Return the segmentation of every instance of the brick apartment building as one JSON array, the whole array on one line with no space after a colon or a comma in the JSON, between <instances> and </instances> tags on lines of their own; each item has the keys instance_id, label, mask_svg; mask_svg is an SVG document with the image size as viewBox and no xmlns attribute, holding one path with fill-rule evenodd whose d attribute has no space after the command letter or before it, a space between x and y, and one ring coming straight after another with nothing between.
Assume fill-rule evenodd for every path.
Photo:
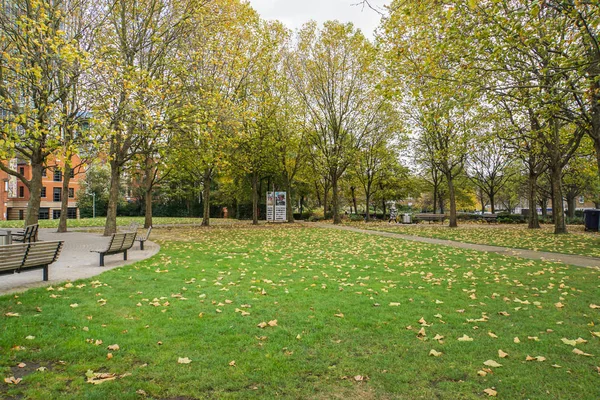
<instances>
[{"instance_id":1,"label":"brick apartment building","mask_svg":"<svg viewBox=\"0 0 600 400\"><path fill-rule=\"evenodd\" d=\"M79 210L77 206L77 197L81 182L86 178L82 167L76 167L72 173L67 194L63 193L62 186L63 181L62 170L64 163L50 158L48 164L53 165L44 170L42 180L42 189L39 219L59 219L61 211L61 201L63 196L68 196L68 219L79 219ZM27 207L30 195L28 188L17 178L0 171L0 220L25 220ZM13 159L4 163L14 167L29 180L31 177L31 167L25 160ZM72 165L79 165L80 161L78 157L74 155Z\"/></svg>"}]
</instances>

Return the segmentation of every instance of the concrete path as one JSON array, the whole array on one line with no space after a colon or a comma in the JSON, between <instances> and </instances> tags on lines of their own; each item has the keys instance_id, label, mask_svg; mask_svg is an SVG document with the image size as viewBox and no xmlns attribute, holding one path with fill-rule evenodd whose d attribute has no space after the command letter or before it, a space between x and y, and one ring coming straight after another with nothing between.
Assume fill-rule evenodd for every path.
<instances>
[{"instance_id":1,"label":"concrete path","mask_svg":"<svg viewBox=\"0 0 600 400\"><path fill-rule=\"evenodd\" d=\"M432 244L454 247L478 251L490 252L508 256L513 256L527 259L558 262L581 267L594 268L600 268L600 258L596 258L576 255L570 255L557 253L508 248L495 246L474 244L448 240L422 237L356 228L348 226L321 223L313 224L310 226L317 226L321 228L335 229L380 236L401 239L418 242Z\"/></svg>"},{"instance_id":2,"label":"concrete path","mask_svg":"<svg viewBox=\"0 0 600 400\"><path fill-rule=\"evenodd\" d=\"M105 267L99 267L99 254L89 251L106 248L110 239L98 233L70 232L64 233L56 233L56 229L39 229L39 239L45 241L64 240L64 246L57 262L50 265L49 270L49 282L42 281L42 270L36 270L10 275L0 275L0 295L24 291L30 288L54 284L68 280L73 281L79 279L89 278L111 269L146 259L158 253L161 247L150 241L145 242L144 251L140 250L138 241L128 252L128 261L123 261L123 254L105 256Z\"/></svg>"}]
</instances>

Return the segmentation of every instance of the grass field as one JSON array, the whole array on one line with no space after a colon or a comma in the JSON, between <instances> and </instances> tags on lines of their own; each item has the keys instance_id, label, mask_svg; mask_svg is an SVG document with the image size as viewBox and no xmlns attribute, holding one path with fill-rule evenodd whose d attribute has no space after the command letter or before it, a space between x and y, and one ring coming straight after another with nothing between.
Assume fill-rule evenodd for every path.
<instances>
[{"instance_id":1,"label":"grass field","mask_svg":"<svg viewBox=\"0 0 600 400\"><path fill-rule=\"evenodd\" d=\"M243 227L156 229L163 250L152 259L71 284L31 290L20 295L0 297L0 376L18 384L0 383L0 398L69 399L190 399L194 398L391 399L486 399L490 393L505 399L600 399L600 271L526 260L341 231L299 227Z\"/></svg>"},{"instance_id":2,"label":"grass field","mask_svg":"<svg viewBox=\"0 0 600 400\"><path fill-rule=\"evenodd\" d=\"M570 254L575 254L594 257L600 257L600 233L584 232L583 226L569 226L569 234L556 236L553 232L553 226L545 225L539 230L531 230L523 225L495 225L465 224L451 230L447 225L433 224L403 225L389 224L385 222L376 222L360 223L351 223L350 225L364 229L376 230L425 237L451 240L469 243L492 245L504 247Z\"/></svg>"},{"instance_id":3,"label":"grass field","mask_svg":"<svg viewBox=\"0 0 600 400\"><path fill-rule=\"evenodd\" d=\"M153 225L174 225L201 224L202 218L164 217L153 217ZM106 220L105 216L96 218L88 218L68 220L68 227L72 227L76 228L83 227L104 227ZM143 226L144 222L144 217L117 217L117 226L128 226L133 220ZM0 229L5 228L15 228L20 229L24 228L24 221L18 221L12 220L10 221L0 221ZM232 219L226 219L214 218L210 220L212 225L221 225L242 224L245 222ZM42 228L57 228L59 220L40 220L38 225Z\"/></svg>"}]
</instances>

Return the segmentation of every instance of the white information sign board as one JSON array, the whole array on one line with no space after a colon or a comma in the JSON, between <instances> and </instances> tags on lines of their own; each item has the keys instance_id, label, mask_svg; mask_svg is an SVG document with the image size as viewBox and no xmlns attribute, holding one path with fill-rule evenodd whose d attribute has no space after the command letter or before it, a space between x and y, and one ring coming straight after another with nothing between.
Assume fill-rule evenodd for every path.
<instances>
[{"instance_id":1,"label":"white information sign board","mask_svg":"<svg viewBox=\"0 0 600 400\"><path fill-rule=\"evenodd\" d=\"M267 221L276 222L287 222L287 209L286 205L287 197L287 192L267 192Z\"/></svg>"}]
</instances>

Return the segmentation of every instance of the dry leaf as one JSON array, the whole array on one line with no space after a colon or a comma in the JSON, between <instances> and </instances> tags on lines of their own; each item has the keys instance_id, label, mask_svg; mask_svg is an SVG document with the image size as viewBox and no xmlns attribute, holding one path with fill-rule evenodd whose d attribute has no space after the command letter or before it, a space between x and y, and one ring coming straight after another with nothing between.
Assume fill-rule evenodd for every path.
<instances>
[{"instance_id":1,"label":"dry leaf","mask_svg":"<svg viewBox=\"0 0 600 400\"><path fill-rule=\"evenodd\" d=\"M26 367L26 364L22 362L17 365L18 368L22 368Z\"/></svg>"},{"instance_id":2,"label":"dry leaf","mask_svg":"<svg viewBox=\"0 0 600 400\"><path fill-rule=\"evenodd\" d=\"M344 318L344 314L342 313L338 313L340 314L334 314L334 316L340 318Z\"/></svg>"},{"instance_id":3,"label":"dry leaf","mask_svg":"<svg viewBox=\"0 0 600 400\"><path fill-rule=\"evenodd\" d=\"M488 360L483 363L483 364L490 367L501 367L502 365L493 360Z\"/></svg>"},{"instance_id":4,"label":"dry leaf","mask_svg":"<svg viewBox=\"0 0 600 400\"><path fill-rule=\"evenodd\" d=\"M264 322L259 323L257 326L262 329L266 327L267 326L268 326L266 322L262 321Z\"/></svg>"},{"instance_id":5,"label":"dry leaf","mask_svg":"<svg viewBox=\"0 0 600 400\"><path fill-rule=\"evenodd\" d=\"M426 336L426 333L424 328L422 328L418 331L417 335L418 337L422 337Z\"/></svg>"},{"instance_id":6,"label":"dry leaf","mask_svg":"<svg viewBox=\"0 0 600 400\"><path fill-rule=\"evenodd\" d=\"M496 397L497 395L497 391L490 388L484 390L485 393L492 397Z\"/></svg>"},{"instance_id":7,"label":"dry leaf","mask_svg":"<svg viewBox=\"0 0 600 400\"><path fill-rule=\"evenodd\" d=\"M24 339L30 340L34 340L35 338L35 336L30 335L28 336Z\"/></svg>"},{"instance_id":8,"label":"dry leaf","mask_svg":"<svg viewBox=\"0 0 600 400\"><path fill-rule=\"evenodd\" d=\"M500 358L507 358L509 356L508 353L505 352L501 350L498 350L498 354Z\"/></svg>"},{"instance_id":9,"label":"dry leaf","mask_svg":"<svg viewBox=\"0 0 600 400\"><path fill-rule=\"evenodd\" d=\"M498 336L492 332L490 331L488 331L488 335L493 338L498 338Z\"/></svg>"},{"instance_id":10,"label":"dry leaf","mask_svg":"<svg viewBox=\"0 0 600 400\"><path fill-rule=\"evenodd\" d=\"M236 364L235 360L231 360L233 361L229 362L229 366L235 367L236 365Z\"/></svg>"},{"instance_id":11,"label":"dry leaf","mask_svg":"<svg viewBox=\"0 0 600 400\"><path fill-rule=\"evenodd\" d=\"M390 305L388 306L400 306L400 303L398 302L392 302L388 304Z\"/></svg>"},{"instance_id":12,"label":"dry leaf","mask_svg":"<svg viewBox=\"0 0 600 400\"><path fill-rule=\"evenodd\" d=\"M110 345L106 348L109 350L116 351L120 349L120 348L118 344L113 344L115 345Z\"/></svg>"},{"instance_id":13,"label":"dry leaf","mask_svg":"<svg viewBox=\"0 0 600 400\"><path fill-rule=\"evenodd\" d=\"M441 340L445 337L443 336L438 334L432 339L437 340Z\"/></svg>"},{"instance_id":14,"label":"dry leaf","mask_svg":"<svg viewBox=\"0 0 600 400\"><path fill-rule=\"evenodd\" d=\"M515 337L513 341L515 342L513 343L520 343L520 339L517 337Z\"/></svg>"},{"instance_id":15,"label":"dry leaf","mask_svg":"<svg viewBox=\"0 0 600 400\"><path fill-rule=\"evenodd\" d=\"M558 302L554 304L556 308L563 308L564 306L565 305L560 302Z\"/></svg>"},{"instance_id":16,"label":"dry leaf","mask_svg":"<svg viewBox=\"0 0 600 400\"><path fill-rule=\"evenodd\" d=\"M116 374L110 373L93 373L93 371L89 370L86 374L87 378L88 376L87 382L93 384L99 384L117 379L117 378Z\"/></svg>"},{"instance_id":17,"label":"dry leaf","mask_svg":"<svg viewBox=\"0 0 600 400\"><path fill-rule=\"evenodd\" d=\"M463 337L458 338L458 341L467 342L473 341L473 338L470 337L466 335L461 336Z\"/></svg>"},{"instance_id":18,"label":"dry leaf","mask_svg":"<svg viewBox=\"0 0 600 400\"><path fill-rule=\"evenodd\" d=\"M588 306L592 309L600 309L600 306L595 304L591 304Z\"/></svg>"},{"instance_id":19,"label":"dry leaf","mask_svg":"<svg viewBox=\"0 0 600 400\"><path fill-rule=\"evenodd\" d=\"M277 320L272 320L268 322L268 326L273 327L277 326Z\"/></svg>"},{"instance_id":20,"label":"dry leaf","mask_svg":"<svg viewBox=\"0 0 600 400\"><path fill-rule=\"evenodd\" d=\"M510 316L510 314L504 311L500 312L498 312L499 315L506 316Z\"/></svg>"},{"instance_id":21,"label":"dry leaf","mask_svg":"<svg viewBox=\"0 0 600 400\"><path fill-rule=\"evenodd\" d=\"M192 362L192 360L187 357L183 358L179 357L177 362L180 364L188 364Z\"/></svg>"},{"instance_id":22,"label":"dry leaf","mask_svg":"<svg viewBox=\"0 0 600 400\"><path fill-rule=\"evenodd\" d=\"M69 306L72 308L77 308L78 306L78 304L76 303L72 304Z\"/></svg>"},{"instance_id":23,"label":"dry leaf","mask_svg":"<svg viewBox=\"0 0 600 400\"><path fill-rule=\"evenodd\" d=\"M7 317L20 317L20 314L19 313L15 313L10 312L3 314Z\"/></svg>"},{"instance_id":24,"label":"dry leaf","mask_svg":"<svg viewBox=\"0 0 600 400\"><path fill-rule=\"evenodd\" d=\"M526 357L526 361L536 361L541 362L546 360L546 358L542 356L530 357L532 356L527 355Z\"/></svg>"},{"instance_id":25,"label":"dry leaf","mask_svg":"<svg viewBox=\"0 0 600 400\"><path fill-rule=\"evenodd\" d=\"M433 349L431 351L430 349L429 355L431 356L438 357L442 355L444 353L440 352L437 351Z\"/></svg>"},{"instance_id":26,"label":"dry leaf","mask_svg":"<svg viewBox=\"0 0 600 400\"><path fill-rule=\"evenodd\" d=\"M479 370L477 373L478 376L486 376L487 374L487 372L482 370Z\"/></svg>"},{"instance_id":27,"label":"dry leaf","mask_svg":"<svg viewBox=\"0 0 600 400\"><path fill-rule=\"evenodd\" d=\"M574 348L573 350L573 354L574 352L575 354L585 356L591 357L594 355L586 353L576 348Z\"/></svg>"},{"instance_id":28,"label":"dry leaf","mask_svg":"<svg viewBox=\"0 0 600 400\"><path fill-rule=\"evenodd\" d=\"M4 382L8 384L12 384L16 385L20 383L23 380L20 378L16 378L13 376L7 378L6 379L5 377Z\"/></svg>"}]
</instances>

